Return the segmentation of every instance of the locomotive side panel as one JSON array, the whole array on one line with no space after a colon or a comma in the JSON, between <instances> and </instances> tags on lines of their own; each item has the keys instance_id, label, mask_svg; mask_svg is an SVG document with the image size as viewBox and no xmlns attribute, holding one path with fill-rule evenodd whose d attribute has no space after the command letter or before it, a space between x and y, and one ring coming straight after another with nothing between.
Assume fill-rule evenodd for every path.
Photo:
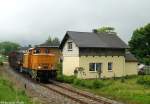
<instances>
[{"instance_id":1,"label":"locomotive side panel","mask_svg":"<svg viewBox=\"0 0 150 104\"><path fill-rule=\"evenodd\" d=\"M28 65L28 61L29 57L28 59L29 55L28 54L24 54L23 57L23 68L28 68L29 67Z\"/></svg>"},{"instance_id":2,"label":"locomotive side panel","mask_svg":"<svg viewBox=\"0 0 150 104\"><path fill-rule=\"evenodd\" d=\"M31 59L32 57L32 68L30 69L37 70L49 70L54 69L55 61L56 60L54 55L47 55L49 54L46 55L42 54L44 55L37 54L39 55L32 55Z\"/></svg>"}]
</instances>

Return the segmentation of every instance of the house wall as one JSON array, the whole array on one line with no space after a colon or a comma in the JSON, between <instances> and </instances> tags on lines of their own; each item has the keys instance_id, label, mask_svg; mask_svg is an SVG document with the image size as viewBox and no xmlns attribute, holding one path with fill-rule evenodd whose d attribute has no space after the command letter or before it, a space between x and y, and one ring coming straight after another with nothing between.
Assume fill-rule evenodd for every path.
<instances>
[{"instance_id":1,"label":"house wall","mask_svg":"<svg viewBox=\"0 0 150 104\"><path fill-rule=\"evenodd\" d=\"M68 39L65 44L62 52L63 54L63 74L66 75L74 75L74 71L76 67L79 67L79 49L74 42L70 39ZM67 46L67 42L73 42L72 45L72 51L68 51Z\"/></svg>"},{"instance_id":2,"label":"house wall","mask_svg":"<svg viewBox=\"0 0 150 104\"><path fill-rule=\"evenodd\" d=\"M118 77L120 77L124 75L125 75L125 60L124 56L112 56L114 57L110 56L94 56L96 57L90 56L81 56L79 60L79 66L84 68L84 73L86 74L78 75L78 77L83 78L97 78L100 76L96 73L98 72L93 72L89 71L89 63L102 63L102 72L101 77L106 78L115 77L113 76ZM113 64L112 71L108 71L108 62L112 62Z\"/></svg>"},{"instance_id":3,"label":"house wall","mask_svg":"<svg viewBox=\"0 0 150 104\"><path fill-rule=\"evenodd\" d=\"M138 69L137 71L138 67L138 63L136 62L127 62L126 61L125 66L126 75L137 75L138 73Z\"/></svg>"},{"instance_id":4,"label":"house wall","mask_svg":"<svg viewBox=\"0 0 150 104\"><path fill-rule=\"evenodd\" d=\"M120 77L127 75L130 75L137 74L137 70L136 72L137 67L137 63L133 62L125 62L124 51L116 51L119 52L123 52L123 54L115 55L109 54L111 55L93 55L83 54L83 51L79 53L79 49L75 43L70 39L68 39L65 43L65 44L62 51L63 57L63 74L66 75L74 75L74 71L76 67L83 67L84 69L84 71L82 72L78 72L78 78L88 79L89 78L98 78L99 76L97 72L93 72L89 71L89 63L102 63L102 72L101 77L103 78ZM109 71L108 68L108 62L111 62L113 64L112 69L112 71ZM69 51L68 48L68 42L72 42L72 51ZM115 51L114 53L116 53Z\"/></svg>"},{"instance_id":5,"label":"house wall","mask_svg":"<svg viewBox=\"0 0 150 104\"><path fill-rule=\"evenodd\" d=\"M74 71L76 67L79 67L79 57L64 57L63 62L63 74L66 75L71 76L69 75L74 75Z\"/></svg>"}]
</instances>

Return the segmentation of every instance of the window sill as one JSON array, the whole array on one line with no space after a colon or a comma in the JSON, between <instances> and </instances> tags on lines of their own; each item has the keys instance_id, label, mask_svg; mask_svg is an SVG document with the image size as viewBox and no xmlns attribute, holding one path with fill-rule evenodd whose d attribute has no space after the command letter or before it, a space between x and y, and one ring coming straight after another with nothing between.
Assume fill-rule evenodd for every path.
<instances>
[{"instance_id":1,"label":"window sill","mask_svg":"<svg viewBox=\"0 0 150 104\"><path fill-rule=\"evenodd\" d=\"M68 49L68 51L74 51L72 49Z\"/></svg>"},{"instance_id":2,"label":"window sill","mask_svg":"<svg viewBox=\"0 0 150 104\"><path fill-rule=\"evenodd\" d=\"M97 71L88 71L91 73L97 73Z\"/></svg>"},{"instance_id":3,"label":"window sill","mask_svg":"<svg viewBox=\"0 0 150 104\"><path fill-rule=\"evenodd\" d=\"M113 70L108 70L108 72L113 72Z\"/></svg>"}]
</instances>

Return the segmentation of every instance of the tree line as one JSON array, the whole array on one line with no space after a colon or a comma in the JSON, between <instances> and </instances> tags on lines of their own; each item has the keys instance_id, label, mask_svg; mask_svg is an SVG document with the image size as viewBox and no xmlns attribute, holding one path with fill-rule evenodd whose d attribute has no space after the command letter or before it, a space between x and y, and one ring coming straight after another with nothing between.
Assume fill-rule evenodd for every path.
<instances>
[{"instance_id":1,"label":"tree line","mask_svg":"<svg viewBox=\"0 0 150 104\"><path fill-rule=\"evenodd\" d=\"M7 55L11 52L15 50L18 50L20 46L18 43L6 41L4 42L0 42L0 54L5 55Z\"/></svg>"}]
</instances>

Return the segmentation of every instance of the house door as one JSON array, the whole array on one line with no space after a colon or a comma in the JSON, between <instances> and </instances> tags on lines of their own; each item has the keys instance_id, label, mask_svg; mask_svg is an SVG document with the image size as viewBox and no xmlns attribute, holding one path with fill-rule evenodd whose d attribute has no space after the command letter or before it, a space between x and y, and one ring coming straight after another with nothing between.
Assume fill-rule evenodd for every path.
<instances>
[{"instance_id":1,"label":"house door","mask_svg":"<svg viewBox=\"0 0 150 104\"><path fill-rule=\"evenodd\" d=\"M102 70L102 63L96 63L96 71L98 72L99 78L101 78Z\"/></svg>"}]
</instances>

